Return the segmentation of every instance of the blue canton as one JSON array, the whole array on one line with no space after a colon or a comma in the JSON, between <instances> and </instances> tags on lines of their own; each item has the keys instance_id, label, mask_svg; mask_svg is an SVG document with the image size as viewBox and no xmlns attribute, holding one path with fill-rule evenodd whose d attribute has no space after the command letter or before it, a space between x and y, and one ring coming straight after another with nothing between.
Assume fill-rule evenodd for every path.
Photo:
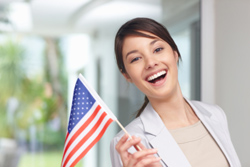
<instances>
[{"instance_id":1,"label":"blue canton","mask_svg":"<svg viewBox=\"0 0 250 167\"><path fill-rule=\"evenodd\" d=\"M70 133L77 124L92 107L96 100L94 99L90 93L79 79L78 79L75 86L72 105L71 111L68 128L68 133Z\"/></svg>"}]
</instances>

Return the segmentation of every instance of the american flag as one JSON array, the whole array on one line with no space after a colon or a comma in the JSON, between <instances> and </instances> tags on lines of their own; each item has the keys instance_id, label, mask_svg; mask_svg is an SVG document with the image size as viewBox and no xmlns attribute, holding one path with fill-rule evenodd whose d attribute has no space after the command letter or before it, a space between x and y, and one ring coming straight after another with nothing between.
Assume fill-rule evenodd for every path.
<instances>
[{"instance_id":1,"label":"american flag","mask_svg":"<svg viewBox=\"0 0 250 167\"><path fill-rule=\"evenodd\" d=\"M94 90L94 89L90 87L84 77L80 74L75 86L72 105L68 126L65 142L63 155L62 162L62 167L71 167L76 165L86 154L100 139L108 127L113 121L117 119L105 104Z\"/></svg>"}]
</instances>

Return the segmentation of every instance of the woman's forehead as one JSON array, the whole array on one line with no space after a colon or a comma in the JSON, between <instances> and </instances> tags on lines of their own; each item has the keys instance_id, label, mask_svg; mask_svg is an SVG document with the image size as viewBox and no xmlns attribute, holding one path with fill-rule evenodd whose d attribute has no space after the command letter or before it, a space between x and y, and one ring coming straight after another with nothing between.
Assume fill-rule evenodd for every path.
<instances>
[{"instance_id":1,"label":"woman's forehead","mask_svg":"<svg viewBox=\"0 0 250 167\"><path fill-rule=\"evenodd\" d=\"M151 37L145 36L140 36L138 35L134 36L136 35L131 36L127 36L124 40L123 44L123 48L124 50L124 46L129 46L133 47L134 46L130 44L133 43L136 45L141 43L140 40L141 40L146 43L148 43L148 45L151 45L157 42L158 41L160 41L165 42L165 41L157 36L156 36L152 34L152 35L149 36Z\"/></svg>"}]
</instances>

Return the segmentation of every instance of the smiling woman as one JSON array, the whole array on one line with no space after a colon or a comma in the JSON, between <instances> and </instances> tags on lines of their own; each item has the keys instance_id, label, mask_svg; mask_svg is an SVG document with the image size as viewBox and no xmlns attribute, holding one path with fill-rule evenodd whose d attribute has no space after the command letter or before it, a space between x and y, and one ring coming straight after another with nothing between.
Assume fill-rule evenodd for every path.
<instances>
[{"instance_id":1,"label":"smiling woman","mask_svg":"<svg viewBox=\"0 0 250 167\"><path fill-rule=\"evenodd\" d=\"M129 30L125 31L121 28L117 33L115 41L115 50L117 63L118 67L124 76L128 81L132 81L132 80L126 70L125 66L127 65L131 71L136 72L138 67L132 63L137 59L144 57L144 63L148 63L147 66L151 66L150 63L155 63L152 61L148 61L152 58L146 56L144 49L148 47L147 51L159 55L164 55L160 52L169 52L168 55L171 54L175 55L175 61L179 62L181 60L181 56L179 51L175 43L169 33L162 25L153 20L141 19L140 21L138 18L138 22L131 21L124 24L124 28L129 25ZM145 96L145 102L142 107L139 111L137 115L138 117L148 102L148 98L149 97ZM147 77L152 77L158 74L151 70L153 68L147 67L145 68L150 68L149 72ZM162 59L169 58L174 58L174 56L160 56L164 58ZM139 55L142 57L135 57L133 60L133 56ZM142 50L140 54L138 48ZM167 73L168 69L163 70ZM139 44L143 42L144 46ZM152 73L151 76L149 76L149 73ZM131 57L127 56L131 54ZM176 62L173 64L176 66ZM136 69L131 69L133 67ZM174 70L177 72L177 69ZM139 89L139 87L135 84Z\"/></svg>"},{"instance_id":2,"label":"smiling woman","mask_svg":"<svg viewBox=\"0 0 250 167\"><path fill-rule=\"evenodd\" d=\"M159 166L184 167L204 167L217 166L224 167L235 166L239 167L240 163L231 141L228 131L227 122L225 115L222 109L215 105L211 105L196 101L191 101L183 97L180 85L178 79L178 62L180 58L180 54L176 45L166 28L154 20L147 18L136 18L127 22L118 30L115 40L115 49L118 67L125 79L135 85L145 96L145 102L137 115L136 119L126 126L127 131L133 136L131 140L128 140L128 136L122 131L118 133L111 143L111 158L113 167L161 167ZM138 145L142 150L137 150Z\"/></svg>"}]
</instances>

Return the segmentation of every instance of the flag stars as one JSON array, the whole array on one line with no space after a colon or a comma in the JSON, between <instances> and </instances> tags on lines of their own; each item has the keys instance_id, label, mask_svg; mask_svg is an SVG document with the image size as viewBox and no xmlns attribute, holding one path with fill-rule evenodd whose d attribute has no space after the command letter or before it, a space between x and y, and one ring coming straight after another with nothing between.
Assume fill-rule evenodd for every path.
<instances>
[{"instance_id":1,"label":"flag stars","mask_svg":"<svg viewBox=\"0 0 250 167\"><path fill-rule=\"evenodd\" d=\"M81 82L79 79L77 82L78 86L76 85L74 89L72 107L71 105L71 110L68 129L69 133L70 133L82 118L89 110L92 106L94 104L95 100L91 95L86 88Z\"/></svg>"}]
</instances>

